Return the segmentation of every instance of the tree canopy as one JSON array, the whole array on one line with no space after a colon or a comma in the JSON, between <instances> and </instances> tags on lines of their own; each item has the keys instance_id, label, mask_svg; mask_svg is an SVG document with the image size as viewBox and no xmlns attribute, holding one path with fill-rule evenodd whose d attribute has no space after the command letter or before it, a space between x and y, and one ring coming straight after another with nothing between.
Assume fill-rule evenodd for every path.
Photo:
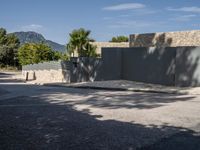
<instances>
[{"instance_id":1,"label":"tree canopy","mask_svg":"<svg viewBox=\"0 0 200 150\"><path fill-rule=\"evenodd\" d=\"M19 62L21 65L25 65L37 63L48 61L56 60L60 59L61 55L55 52L47 45L42 43L38 44L34 43L27 43L25 44L19 48L18 52L18 56Z\"/></svg>"},{"instance_id":2,"label":"tree canopy","mask_svg":"<svg viewBox=\"0 0 200 150\"><path fill-rule=\"evenodd\" d=\"M128 42L129 40L130 39L126 36L116 36L118 37L113 37L111 41L109 42L118 42L116 43L123 42Z\"/></svg>"},{"instance_id":3,"label":"tree canopy","mask_svg":"<svg viewBox=\"0 0 200 150\"><path fill-rule=\"evenodd\" d=\"M77 52L79 57L97 57L96 51L96 47L90 44L91 41L95 41L89 37L91 32L91 31L83 29L84 28L79 28L81 29L74 30L69 34L70 38L69 43L67 45L68 52L70 55L75 53Z\"/></svg>"},{"instance_id":4,"label":"tree canopy","mask_svg":"<svg viewBox=\"0 0 200 150\"><path fill-rule=\"evenodd\" d=\"M17 65L18 62L17 57L17 51L19 47L20 43L18 38L15 35L11 34L7 34L6 30L2 28L0 28L0 65L3 66L13 66Z\"/></svg>"}]
</instances>

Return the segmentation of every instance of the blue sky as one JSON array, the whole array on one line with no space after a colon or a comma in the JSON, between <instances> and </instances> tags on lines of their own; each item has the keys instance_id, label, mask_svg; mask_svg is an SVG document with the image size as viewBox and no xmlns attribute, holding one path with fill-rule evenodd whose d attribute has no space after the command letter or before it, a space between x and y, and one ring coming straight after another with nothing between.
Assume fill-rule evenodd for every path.
<instances>
[{"instance_id":1,"label":"blue sky","mask_svg":"<svg viewBox=\"0 0 200 150\"><path fill-rule=\"evenodd\" d=\"M167 31L193 30L200 29L200 0L128 0L2 0L0 7L0 27L7 28L8 32L23 31L35 31L41 33L48 39L62 44L66 44L68 40L68 34L74 29L83 27L92 31L92 37L98 41L109 41L113 36L122 35L127 35L137 33L162 32Z\"/></svg>"}]
</instances>

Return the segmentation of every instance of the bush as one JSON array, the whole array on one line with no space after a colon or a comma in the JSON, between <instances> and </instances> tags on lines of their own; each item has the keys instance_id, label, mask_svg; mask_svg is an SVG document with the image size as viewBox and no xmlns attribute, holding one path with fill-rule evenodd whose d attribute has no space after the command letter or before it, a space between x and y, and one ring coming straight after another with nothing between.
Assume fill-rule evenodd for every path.
<instances>
[{"instance_id":1,"label":"bush","mask_svg":"<svg viewBox=\"0 0 200 150\"><path fill-rule=\"evenodd\" d=\"M109 42L118 42L116 43L124 42L128 42L129 40L129 38L125 36L116 36L118 37L113 37L111 41Z\"/></svg>"},{"instance_id":2,"label":"bush","mask_svg":"<svg viewBox=\"0 0 200 150\"><path fill-rule=\"evenodd\" d=\"M42 43L40 44L31 43L27 43L25 44L19 48L18 52L18 56L19 62L21 65L25 65L38 63L46 61L52 61L54 58L54 53L50 47Z\"/></svg>"}]
</instances>

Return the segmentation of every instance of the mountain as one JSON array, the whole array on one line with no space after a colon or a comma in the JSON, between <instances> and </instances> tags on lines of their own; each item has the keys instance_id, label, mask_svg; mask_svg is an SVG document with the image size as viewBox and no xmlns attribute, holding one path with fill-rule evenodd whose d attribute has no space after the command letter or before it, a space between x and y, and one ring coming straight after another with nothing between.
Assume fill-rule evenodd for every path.
<instances>
[{"instance_id":1,"label":"mountain","mask_svg":"<svg viewBox=\"0 0 200 150\"><path fill-rule=\"evenodd\" d=\"M41 42L45 43L50 46L53 50L63 52L66 50L64 45L59 44L55 42L48 40L45 39L43 35L35 32L30 31L28 32L16 32L12 33L15 35L19 38L21 45L25 43L41 43Z\"/></svg>"},{"instance_id":2,"label":"mountain","mask_svg":"<svg viewBox=\"0 0 200 150\"><path fill-rule=\"evenodd\" d=\"M52 47L52 49L56 50L57 51L62 51L62 52L66 51L66 50L65 46L49 40L46 40L46 42L48 45Z\"/></svg>"}]
</instances>

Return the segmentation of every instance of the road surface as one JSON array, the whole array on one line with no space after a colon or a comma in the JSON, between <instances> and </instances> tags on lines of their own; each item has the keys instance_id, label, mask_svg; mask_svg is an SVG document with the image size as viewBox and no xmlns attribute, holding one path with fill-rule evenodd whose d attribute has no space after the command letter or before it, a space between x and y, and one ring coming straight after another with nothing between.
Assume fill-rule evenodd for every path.
<instances>
[{"instance_id":1,"label":"road surface","mask_svg":"<svg viewBox=\"0 0 200 150\"><path fill-rule=\"evenodd\" d=\"M0 73L0 149L5 150L83 150L172 150L200 150L200 95L182 95L151 93L147 93L124 91L109 91L86 89L78 89L58 87L49 87L32 85L12 80L10 73Z\"/></svg>"}]
</instances>

